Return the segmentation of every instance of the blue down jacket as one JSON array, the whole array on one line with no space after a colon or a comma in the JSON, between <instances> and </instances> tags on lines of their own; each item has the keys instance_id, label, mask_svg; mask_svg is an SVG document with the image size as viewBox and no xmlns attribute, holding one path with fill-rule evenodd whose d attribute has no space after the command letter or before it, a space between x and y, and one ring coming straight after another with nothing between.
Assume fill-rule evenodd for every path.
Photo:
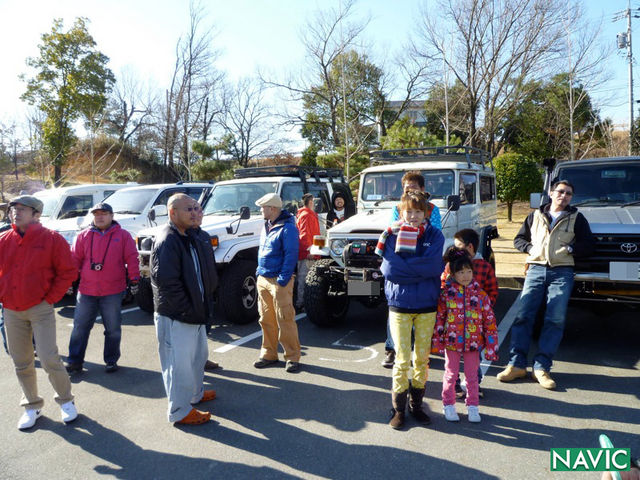
<instances>
[{"instance_id":1,"label":"blue down jacket","mask_svg":"<svg viewBox=\"0 0 640 480\"><path fill-rule=\"evenodd\" d=\"M256 274L269 278L277 277L278 284L282 286L286 286L292 276L297 264L299 245L299 233L295 221L295 217L284 209L274 222L267 234L267 226L266 222L261 234L258 256L258 265Z\"/></svg>"},{"instance_id":2,"label":"blue down jacket","mask_svg":"<svg viewBox=\"0 0 640 480\"><path fill-rule=\"evenodd\" d=\"M440 290L440 276L444 268L442 256L444 237L441 231L427 224L424 235L418 238L415 254L395 253L397 236L393 234L386 239L381 270L385 278L385 292L389 307L430 312L436 312Z\"/></svg>"}]
</instances>

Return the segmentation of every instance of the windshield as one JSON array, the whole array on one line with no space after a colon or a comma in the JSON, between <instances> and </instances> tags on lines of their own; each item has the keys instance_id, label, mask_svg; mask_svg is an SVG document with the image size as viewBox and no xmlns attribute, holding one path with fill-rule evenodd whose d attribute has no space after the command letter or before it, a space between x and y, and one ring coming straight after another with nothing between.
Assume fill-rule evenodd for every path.
<instances>
[{"instance_id":1,"label":"windshield","mask_svg":"<svg viewBox=\"0 0 640 480\"><path fill-rule=\"evenodd\" d=\"M623 204L640 201L640 164L625 163L623 164L597 165L559 168L558 173L558 179L567 180L574 185L574 194L571 204L575 206L579 204L584 205L596 205Z\"/></svg>"},{"instance_id":2,"label":"windshield","mask_svg":"<svg viewBox=\"0 0 640 480\"><path fill-rule=\"evenodd\" d=\"M153 197L157 192L157 189L137 189L135 190L119 190L109 196L107 204L108 203L116 214L140 214Z\"/></svg>"},{"instance_id":3,"label":"windshield","mask_svg":"<svg viewBox=\"0 0 640 480\"><path fill-rule=\"evenodd\" d=\"M51 217L55 209L58 204L60 199L60 195L40 195L36 192L35 196L43 202L43 211L40 217Z\"/></svg>"},{"instance_id":4,"label":"windshield","mask_svg":"<svg viewBox=\"0 0 640 480\"><path fill-rule=\"evenodd\" d=\"M239 213L241 207L245 206L249 207L252 213L259 213L261 208L255 205L256 200L268 193L276 192L277 186L277 182L266 182L264 183L241 183L221 185L215 185L211 194L204 207L204 215L226 215Z\"/></svg>"},{"instance_id":5,"label":"windshield","mask_svg":"<svg viewBox=\"0 0 640 480\"><path fill-rule=\"evenodd\" d=\"M401 178L407 172L403 171L395 172L376 172L366 174L363 180L362 201L397 201L401 198L402 191ZM454 177L452 170L424 170L420 171L425 179L425 191L430 192L430 200L437 199L444 199L449 195L453 195Z\"/></svg>"}]
</instances>

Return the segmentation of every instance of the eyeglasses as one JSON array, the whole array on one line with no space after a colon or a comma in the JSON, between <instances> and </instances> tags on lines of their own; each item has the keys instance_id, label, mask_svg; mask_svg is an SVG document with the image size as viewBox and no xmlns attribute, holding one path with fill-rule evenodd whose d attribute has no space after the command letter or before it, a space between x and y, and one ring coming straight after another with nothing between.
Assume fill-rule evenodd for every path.
<instances>
[{"instance_id":1,"label":"eyeglasses","mask_svg":"<svg viewBox=\"0 0 640 480\"><path fill-rule=\"evenodd\" d=\"M201 211L202 210L200 206L195 206L191 207L186 207L182 210L189 212L193 212L192 211L197 213Z\"/></svg>"},{"instance_id":2,"label":"eyeglasses","mask_svg":"<svg viewBox=\"0 0 640 480\"><path fill-rule=\"evenodd\" d=\"M573 194L573 192L565 190L561 190L557 189L555 192L560 195L572 196Z\"/></svg>"}]
</instances>

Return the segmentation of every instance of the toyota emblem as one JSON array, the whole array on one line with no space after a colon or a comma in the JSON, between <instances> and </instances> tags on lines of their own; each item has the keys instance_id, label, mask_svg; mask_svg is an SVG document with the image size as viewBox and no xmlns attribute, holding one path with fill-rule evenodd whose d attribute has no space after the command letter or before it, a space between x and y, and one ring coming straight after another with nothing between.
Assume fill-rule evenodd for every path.
<instances>
[{"instance_id":1,"label":"toyota emblem","mask_svg":"<svg viewBox=\"0 0 640 480\"><path fill-rule=\"evenodd\" d=\"M635 253L638 249L638 248L637 244L633 243L622 243L620 247L621 251L625 253L630 254Z\"/></svg>"}]
</instances>

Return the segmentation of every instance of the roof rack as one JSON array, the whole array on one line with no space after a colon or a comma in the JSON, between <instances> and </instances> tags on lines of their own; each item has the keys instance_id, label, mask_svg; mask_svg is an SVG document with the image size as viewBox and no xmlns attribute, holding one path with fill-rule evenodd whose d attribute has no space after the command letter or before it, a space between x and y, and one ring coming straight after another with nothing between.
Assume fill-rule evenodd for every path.
<instances>
[{"instance_id":1,"label":"roof rack","mask_svg":"<svg viewBox=\"0 0 640 480\"><path fill-rule=\"evenodd\" d=\"M271 176L278 176L295 177L300 178L304 183L308 177L313 178L319 183L320 178L328 178L330 182L337 180L344 182L344 174L341 168L329 168L315 167L296 165L277 165L279 166L255 167L243 168L234 170L234 178L247 178Z\"/></svg>"},{"instance_id":2,"label":"roof rack","mask_svg":"<svg viewBox=\"0 0 640 480\"><path fill-rule=\"evenodd\" d=\"M493 166L488 152L475 147L467 146L458 145L454 146L423 147L407 149L387 150L378 150L370 152L370 166L382 163L414 162L423 160L428 161L466 161L470 168L472 163L482 165L483 169L486 168L485 162L488 162L493 170Z\"/></svg>"}]
</instances>

